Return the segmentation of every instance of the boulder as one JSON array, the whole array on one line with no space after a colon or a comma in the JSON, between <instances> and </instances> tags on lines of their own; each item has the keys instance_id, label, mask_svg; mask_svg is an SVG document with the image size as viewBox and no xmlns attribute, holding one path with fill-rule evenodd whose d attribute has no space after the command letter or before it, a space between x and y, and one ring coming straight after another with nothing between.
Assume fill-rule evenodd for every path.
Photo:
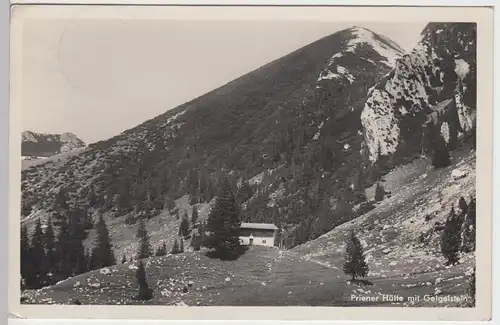
<instances>
[{"instance_id":1,"label":"boulder","mask_svg":"<svg viewBox=\"0 0 500 325\"><path fill-rule=\"evenodd\" d=\"M463 178L467 175L467 172L464 171L459 169L454 169L451 174L452 178L456 180Z\"/></svg>"},{"instance_id":2,"label":"boulder","mask_svg":"<svg viewBox=\"0 0 500 325\"><path fill-rule=\"evenodd\" d=\"M89 285L87 286L98 289L101 287L101 284L97 282L98 283L89 283Z\"/></svg>"}]
</instances>

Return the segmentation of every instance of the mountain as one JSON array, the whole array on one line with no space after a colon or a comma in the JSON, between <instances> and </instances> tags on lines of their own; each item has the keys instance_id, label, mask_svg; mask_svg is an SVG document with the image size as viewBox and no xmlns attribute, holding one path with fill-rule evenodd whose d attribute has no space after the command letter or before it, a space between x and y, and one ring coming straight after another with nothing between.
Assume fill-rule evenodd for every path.
<instances>
[{"instance_id":1,"label":"mountain","mask_svg":"<svg viewBox=\"0 0 500 325\"><path fill-rule=\"evenodd\" d=\"M60 134L47 134L37 133L30 131L24 131L22 134L22 150L21 152L23 157L49 157L61 153L72 151L72 150L85 147L85 143L74 134L68 132Z\"/></svg>"},{"instance_id":2,"label":"mountain","mask_svg":"<svg viewBox=\"0 0 500 325\"><path fill-rule=\"evenodd\" d=\"M467 279L475 266L473 249L461 249L458 264L446 264L439 245L451 212L459 214L460 241L475 227L464 220L475 197L476 25L469 23L430 23L423 29L421 40L410 53L405 53L392 41L365 28L355 27L330 35L106 141L93 144L72 157L24 170L22 177L23 223L32 227L35 220L51 214L60 215L65 205L68 216L78 215L80 209L87 210L85 216L105 216L117 258L125 255L127 260L136 253L138 244L134 236L139 218L146 218L151 243L156 247L163 241L170 246L178 234L179 214L190 214L194 205L198 208L200 221L206 219L216 194L217 178L224 174L230 180L245 221L273 222L280 227L280 249L255 247L236 261L221 261L208 258L203 251L149 258L145 264L155 296L148 304L229 305L351 305L444 307L471 305L466 301L407 300L366 303L353 301L352 295L427 297L445 296L468 297ZM85 304L137 304L132 286L136 262L126 263L78 275L47 288L26 292L28 303L65 303L76 298ZM345 236L352 230L357 233L370 270L363 283L351 282L342 270ZM434 166L436 153L442 151L450 158L446 166ZM95 229L90 229L85 244L89 248L96 236Z\"/></svg>"},{"instance_id":3,"label":"mountain","mask_svg":"<svg viewBox=\"0 0 500 325\"><path fill-rule=\"evenodd\" d=\"M92 211L131 219L144 213L150 217L160 214L164 207L166 198L176 199L188 193L192 202L209 202L214 196L218 172L223 171L231 176L235 192L242 181L261 177L259 184L254 184L254 193L245 203L245 218L252 221L277 219L278 212L281 217L274 222L290 225L290 233L303 221L302 228L309 227L316 221L316 235L340 222L340 216L345 217L344 210L362 200L361 187L352 187L361 181L360 163L350 164L364 159L359 151L363 138L359 116L361 112L368 89L392 70L396 59L404 53L395 43L364 28L355 27L328 36L258 69L219 88L108 140L92 144L83 152L60 163L47 164L23 171L23 211L40 215L55 208L55 195L62 190L78 205L87 205L89 196L96 197L91 207ZM337 206L336 217L324 222L311 219L310 212L323 209L325 217L327 204L331 210ZM309 238L291 239L292 246Z\"/></svg>"},{"instance_id":4,"label":"mountain","mask_svg":"<svg viewBox=\"0 0 500 325\"><path fill-rule=\"evenodd\" d=\"M207 204L214 198L218 175L223 172L229 176L237 195L242 184L251 184L250 193L240 198L245 221L274 222L282 227L285 246L294 246L308 241L373 208L373 204L366 198L366 190L393 167L432 152L432 139L441 132L452 149L473 132L475 87L475 24L433 24L422 31L422 39L412 52L406 54L392 41L365 28L355 27L328 36L178 107L108 140L92 144L80 153L57 162L24 170L22 176L24 216L43 216L57 208L56 196L62 192L74 205L83 207L93 214L103 214L120 223L134 224L141 216L155 217L164 214L166 203L188 195L188 212L192 204Z\"/></svg>"}]
</instances>

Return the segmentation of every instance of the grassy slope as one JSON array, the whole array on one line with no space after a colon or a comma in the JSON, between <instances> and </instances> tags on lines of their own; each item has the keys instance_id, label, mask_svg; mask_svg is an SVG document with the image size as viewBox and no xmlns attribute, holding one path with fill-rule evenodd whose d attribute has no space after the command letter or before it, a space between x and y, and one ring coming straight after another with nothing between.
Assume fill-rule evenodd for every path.
<instances>
[{"instance_id":1,"label":"grassy slope","mask_svg":"<svg viewBox=\"0 0 500 325\"><path fill-rule=\"evenodd\" d=\"M380 203L378 207L361 217L340 226L317 239L289 251L282 251L275 248L254 247L237 261L221 261L208 258L201 252L187 252L179 255L154 258L149 259L146 264L149 283L155 292L155 298L147 304L174 304L182 302L188 305L356 305L367 304L351 301L351 293L375 296L382 294L398 294L404 297L427 294L454 295L465 295L467 274L473 264L473 254L463 256L460 265L446 268L438 248L438 233L432 231L435 221L443 222L452 203L456 206L460 195L467 197L474 192L475 175L474 171L475 155L465 150L453 157L454 165L437 171L416 163L386 175L387 188L391 188L393 196ZM30 303L67 303L76 297L84 304L136 304L131 298L136 292L132 262L110 268L111 273L106 275L96 271L74 277L49 288L24 293ZM359 236L364 246L370 269L367 279L373 283L368 286L349 283L342 271L344 233L353 227L359 231ZM457 168L466 171L467 177L457 180L451 178L451 171ZM441 306L440 304L420 301L417 306ZM187 293L182 293L182 288L192 280L193 285ZM423 243L419 243L418 236L423 233L430 234ZM429 213L433 218L426 223L423 217ZM100 283L100 288L94 288L90 284ZM384 302L390 306L394 303Z\"/></svg>"},{"instance_id":2,"label":"grassy slope","mask_svg":"<svg viewBox=\"0 0 500 325\"><path fill-rule=\"evenodd\" d=\"M139 224L138 223L131 225L125 223L125 216L119 217L111 217L107 215L105 218L110 234L114 248L115 256L119 262L125 253L127 261L137 253L138 241L134 238ZM181 219L177 220L175 215L170 215L166 208L160 214L150 219L146 223L146 227L150 236L150 242L155 252L161 244L163 240L166 244L169 252L177 236ZM192 207L188 202L188 196L186 195L177 200L176 203L181 218L184 214L186 210L191 219ZM209 203L202 203L197 205L199 215L198 220L204 220L208 217L209 207ZM92 248L95 235L95 229L90 229L88 237L84 243L87 248ZM190 245L187 241L183 244Z\"/></svg>"}]
</instances>

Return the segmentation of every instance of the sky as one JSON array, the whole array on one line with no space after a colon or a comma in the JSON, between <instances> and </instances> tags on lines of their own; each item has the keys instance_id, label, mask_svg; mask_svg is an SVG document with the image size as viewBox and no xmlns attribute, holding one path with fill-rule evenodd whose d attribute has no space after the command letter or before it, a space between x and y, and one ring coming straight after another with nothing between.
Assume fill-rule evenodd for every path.
<instances>
[{"instance_id":1,"label":"sky","mask_svg":"<svg viewBox=\"0 0 500 325\"><path fill-rule=\"evenodd\" d=\"M312 22L202 21L91 19L28 19L23 26L22 77L23 114L23 130L45 133L73 132L87 144L109 138L179 105L197 97L263 65L323 37L349 27L360 26L389 37L409 52L420 39L420 32L427 23L360 23Z\"/></svg>"}]
</instances>

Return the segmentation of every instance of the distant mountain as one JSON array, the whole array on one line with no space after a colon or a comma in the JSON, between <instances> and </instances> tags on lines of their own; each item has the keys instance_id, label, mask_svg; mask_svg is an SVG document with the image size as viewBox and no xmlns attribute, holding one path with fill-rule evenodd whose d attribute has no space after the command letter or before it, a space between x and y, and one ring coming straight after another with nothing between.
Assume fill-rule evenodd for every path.
<instances>
[{"instance_id":1,"label":"distant mountain","mask_svg":"<svg viewBox=\"0 0 500 325\"><path fill-rule=\"evenodd\" d=\"M49 157L61 153L72 151L72 150L85 147L85 143L72 133L52 134L47 134L37 133L29 131L22 132L22 149L21 153L23 157Z\"/></svg>"}]
</instances>

